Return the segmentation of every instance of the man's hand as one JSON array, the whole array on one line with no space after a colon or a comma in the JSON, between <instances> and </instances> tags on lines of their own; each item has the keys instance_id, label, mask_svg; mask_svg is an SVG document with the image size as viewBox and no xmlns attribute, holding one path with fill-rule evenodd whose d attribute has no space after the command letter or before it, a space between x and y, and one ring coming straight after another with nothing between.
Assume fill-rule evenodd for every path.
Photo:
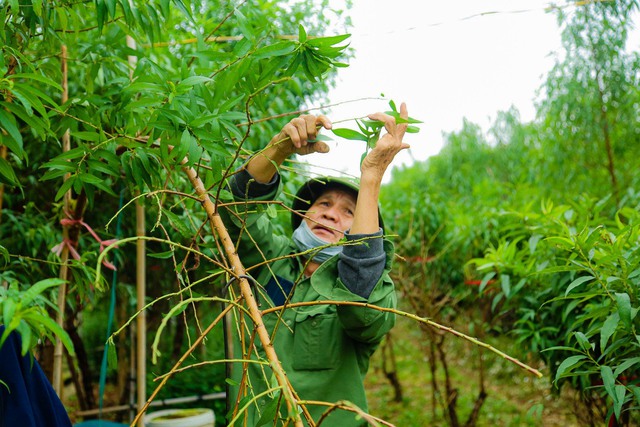
<instances>
[{"instance_id":1,"label":"man's hand","mask_svg":"<svg viewBox=\"0 0 640 427\"><path fill-rule=\"evenodd\" d=\"M378 204L381 181L387 168L399 151L409 148L408 144L402 142L408 123L397 124L395 118L384 113L376 113L367 116L371 119L383 122L387 133L380 138L375 146L362 161L361 166L360 190L358 196L354 218L350 233L355 234L367 234L376 233L379 229ZM400 118L408 119L407 106L403 102L400 108Z\"/></svg>"},{"instance_id":2,"label":"man's hand","mask_svg":"<svg viewBox=\"0 0 640 427\"><path fill-rule=\"evenodd\" d=\"M322 153L329 153L329 146L321 141L315 141L320 128L331 129L332 123L326 116L302 115L288 122L279 133L273 137L265 149L251 158L247 166L247 170L256 181L263 183L270 182L280 165L293 154L305 155L317 152Z\"/></svg>"},{"instance_id":3,"label":"man's hand","mask_svg":"<svg viewBox=\"0 0 640 427\"><path fill-rule=\"evenodd\" d=\"M318 152L326 154L329 150L329 146L325 143L321 141L316 141L317 135L320 128L331 129L332 125L331 121L324 115L315 116L313 115L302 115L288 122L279 133L270 140L269 147L275 148L282 155L287 157L293 154L305 155Z\"/></svg>"},{"instance_id":4,"label":"man's hand","mask_svg":"<svg viewBox=\"0 0 640 427\"><path fill-rule=\"evenodd\" d=\"M361 172L363 180L368 178L381 181L387 168L393 160L396 154L402 150L411 147L402 141L409 123L403 123L397 124L394 117L383 113L375 113L368 116L371 120L377 120L383 122L387 133L378 140L376 146L367 155L363 160L361 166ZM402 103L400 107L400 118L408 119L408 112L405 103Z\"/></svg>"}]
</instances>

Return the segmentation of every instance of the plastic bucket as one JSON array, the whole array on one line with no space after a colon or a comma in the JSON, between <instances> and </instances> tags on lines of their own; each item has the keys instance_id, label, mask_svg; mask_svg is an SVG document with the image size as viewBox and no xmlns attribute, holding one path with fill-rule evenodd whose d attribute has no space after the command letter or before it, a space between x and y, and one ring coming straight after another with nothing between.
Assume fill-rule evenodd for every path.
<instances>
[{"instance_id":1,"label":"plastic bucket","mask_svg":"<svg viewBox=\"0 0 640 427\"><path fill-rule=\"evenodd\" d=\"M174 409L162 410L147 414L144 419L145 427L215 427L215 416L213 410L205 408L194 408L192 409Z\"/></svg>"}]
</instances>

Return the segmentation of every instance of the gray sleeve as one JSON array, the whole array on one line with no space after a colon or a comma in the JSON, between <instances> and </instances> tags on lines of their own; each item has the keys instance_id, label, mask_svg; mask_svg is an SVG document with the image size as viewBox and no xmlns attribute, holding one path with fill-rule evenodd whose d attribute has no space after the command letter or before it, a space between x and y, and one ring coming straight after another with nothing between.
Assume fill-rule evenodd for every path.
<instances>
[{"instance_id":1,"label":"gray sleeve","mask_svg":"<svg viewBox=\"0 0 640 427\"><path fill-rule=\"evenodd\" d=\"M380 279L384 270L386 259L386 255L383 248L382 228L377 233L369 234L358 234L354 235L345 233L345 236L348 242L365 239L359 244L345 245L339 256L338 267L338 273L340 278L344 284L351 292L364 298L368 298Z\"/></svg>"},{"instance_id":2,"label":"gray sleeve","mask_svg":"<svg viewBox=\"0 0 640 427\"><path fill-rule=\"evenodd\" d=\"M249 172L244 167L230 178L230 189L234 196L241 199L252 199L259 198L275 191L279 184L280 176L277 172L269 183L263 183L257 182Z\"/></svg>"}]
</instances>

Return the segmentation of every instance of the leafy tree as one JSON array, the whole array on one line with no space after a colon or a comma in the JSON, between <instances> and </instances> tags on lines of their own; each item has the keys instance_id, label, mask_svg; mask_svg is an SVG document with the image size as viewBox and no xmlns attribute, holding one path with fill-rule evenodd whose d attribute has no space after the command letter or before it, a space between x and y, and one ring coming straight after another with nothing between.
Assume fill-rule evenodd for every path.
<instances>
[{"instance_id":1,"label":"leafy tree","mask_svg":"<svg viewBox=\"0 0 640 427\"><path fill-rule=\"evenodd\" d=\"M397 251L408 255L420 251L422 264L404 266L401 272L427 270L430 274L411 288L407 298L422 292L422 301L446 301L450 311L480 305L489 294L491 315L483 326L487 330L508 332L516 341L523 354L536 354L548 367L554 391L566 385L579 391L583 406L577 412L584 424L599 425L605 420L622 426L637 423L638 391L637 241L638 181L637 175L638 137L638 53L625 49L631 16L639 8L636 1L611 2L577 3L571 14L558 10L565 48L543 86L536 121L522 125L516 110L501 112L486 138L473 123L465 122L461 130L448 135L442 152L423 163L396 170L386 192L395 198L385 200L385 210L396 212L389 226L404 237ZM480 285L474 296L464 282ZM402 206L411 206L413 210L401 213ZM438 288L437 299L432 299L434 286Z\"/></svg>"},{"instance_id":2,"label":"leafy tree","mask_svg":"<svg viewBox=\"0 0 640 427\"><path fill-rule=\"evenodd\" d=\"M638 9L638 1L621 1L617 2L599 2L582 7L577 7L568 14L559 9L558 20L563 29L562 38L565 49L548 76L544 89L546 97L540 106L539 113L545 133L542 139L547 165L545 179L549 182L564 178L569 185L567 189L570 193L579 194L586 191L600 195L612 194L618 204L625 188L629 187L635 176L635 166L624 160L638 156L640 148L640 137L638 93L637 89L640 77L638 52L628 52L627 47L628 34L633 24L631 18Z\"/></svg>"},{"instance_id":3,"label":"leafy tree","mask_svg":"<svg viewBox=\"0 0 640 427\"><path fill-rule=\"evenodd\" d=\"M32 283L60 275L61 267L70 268L66 277L46 284L68 283L65 327L75 347L84 387L77 387L83 408L94 406L93 371L100 363L85 351L82 336L103 335L103 331L82 331L82 310L106 310L106 280L95 281L97 259L117 268L117 286L127 286L135 282L135 248L125 240L136 235L134 201L147 202L148 248L153 257L149 268L150 298L156 300L149 317L150 328L163 322L163 315L184 298L187 290L198 295L213 294L211 282L220 283L224 256L207 228L208 221L182 168L194 167L217 202L226 177L287 120L286 114L296 114L307 105L321 102L347 52L347 35L321 37L329 19L342 16L339 9L327 14L328 2L297 2L285 5L274 1L139 1L109 0L95 2L10 0L0 11L3 49L0 58L0 118L1 136L0 178L4 193L2 211L3 282L10 284L11 301L27 294ZM170 322L164 334L179 342L162 341L161 351L178 353L200 328L197 303L176 322ZM57 331L54 325L3 306L4 321L20 320L18 331L32 336ZM113 237L126 241L105 256L103 251ZM50 301L57 297L49 286L37 286ZM68 263L50 251L55 247L70 254ZM215 264L196 269L205 254ZM119 297L134 301L134 292L122 292ZM188 314L195 319L197 327L185 326ZM133 313L124 311L117 320L122 323ZM177 244L187 250L176 254Z\"/></svg>"}]
</instances>

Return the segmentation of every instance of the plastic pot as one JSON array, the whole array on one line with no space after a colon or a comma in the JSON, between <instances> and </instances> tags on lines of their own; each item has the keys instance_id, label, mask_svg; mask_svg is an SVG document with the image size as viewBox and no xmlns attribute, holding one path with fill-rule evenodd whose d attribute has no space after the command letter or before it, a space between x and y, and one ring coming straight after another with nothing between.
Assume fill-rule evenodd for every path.
<instances>
[{"instance_id":1,"label":"plastic pot","mask_svg":"<svg viewBox=\"0 0 640 427\"><path fill-rule=\"evenodd\" d=\"M215 427L215 416L213 410L205 408L194 408L192 409L174 409L162 410L147 414L144 419L145 427Z\"/></svg>"}]
</instances>

